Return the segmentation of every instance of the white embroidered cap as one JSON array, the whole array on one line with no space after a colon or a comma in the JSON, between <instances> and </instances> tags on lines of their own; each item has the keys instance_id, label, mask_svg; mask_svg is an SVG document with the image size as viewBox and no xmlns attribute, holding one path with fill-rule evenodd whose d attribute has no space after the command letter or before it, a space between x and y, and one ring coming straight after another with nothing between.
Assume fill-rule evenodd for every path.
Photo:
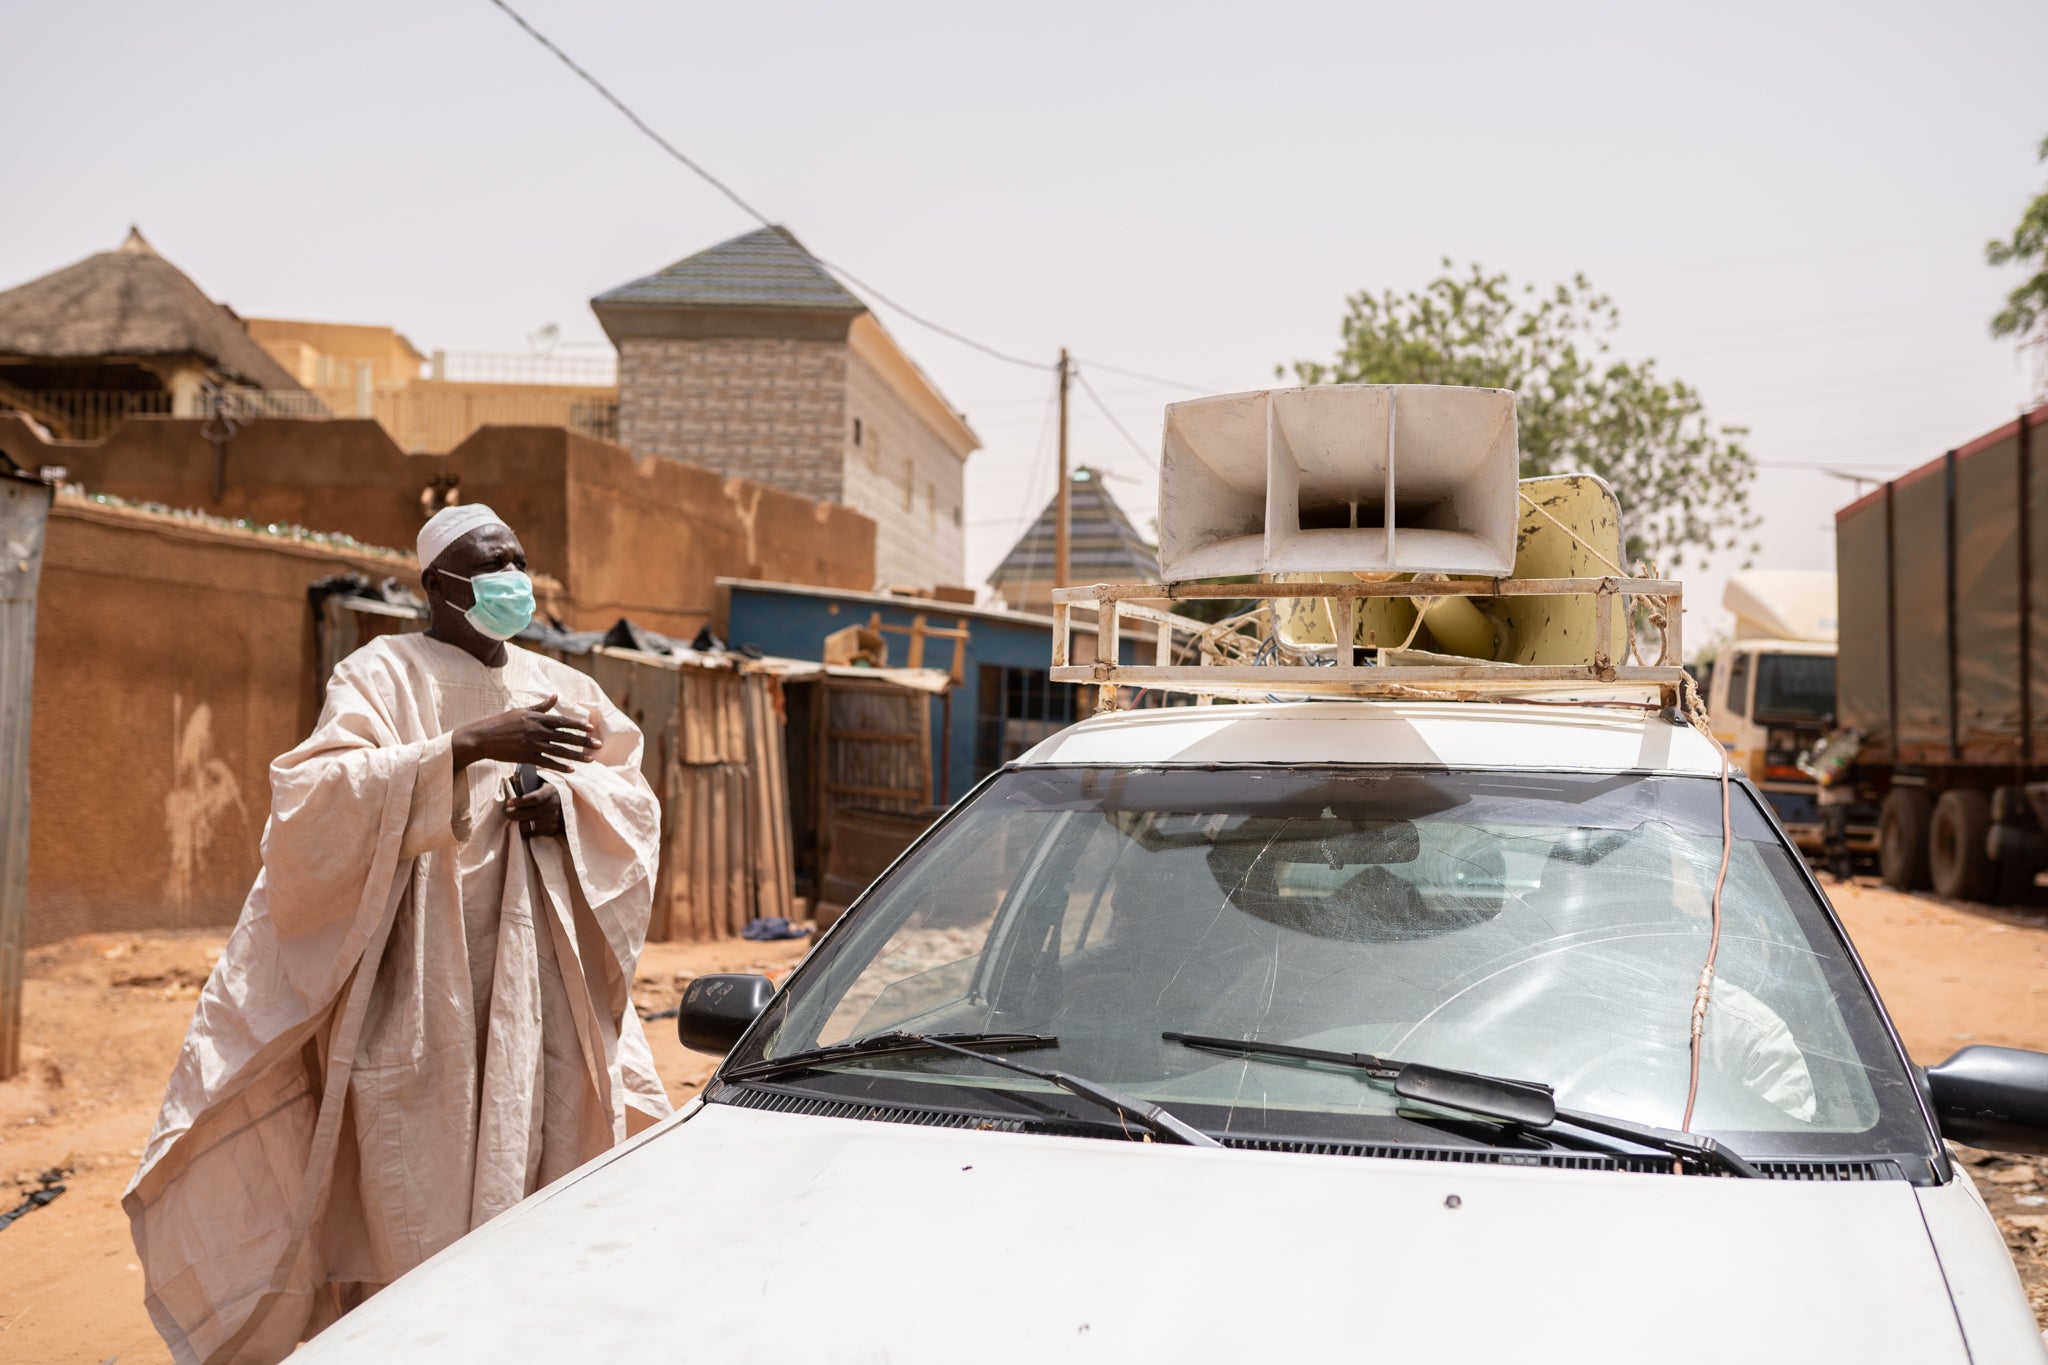
<instances>
[{"instance_id":1,"label":"white embroidered cap","mask_svg":"<svg viewBox=\"0 0 2048 1365\"><path fill-rule=\"evenodd\" d=\"M417 561L423 569L431 565L450 547L465 536L482 527L496 525L512 529L488 506L479 503L451 505L438 512L423 525L417 539Z\"/></svg>"}]
</instances>

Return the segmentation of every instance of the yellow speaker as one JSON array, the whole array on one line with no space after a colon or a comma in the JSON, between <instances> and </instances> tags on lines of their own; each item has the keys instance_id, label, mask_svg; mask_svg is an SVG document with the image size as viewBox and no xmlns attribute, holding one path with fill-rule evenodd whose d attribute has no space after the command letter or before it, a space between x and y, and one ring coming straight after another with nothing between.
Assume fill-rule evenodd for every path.
<instances>
[{"instance_id":1,"label":"yellow speaker","mask_svg":"<svg viewBox=\"0 0 2048 1365\"><path fill-rule=\"evenodd\" d=\"M1386 651L1409 649L1423 653L1514 664L1563 665L1590 663L1596 654L1594 602L1589 595L1547 597L1376 599L1361 600L1353 646ZM1515 493L1520 507L1511 576L1524 579L1596 578L1617 574L1622 562L1621 512L1611 488L1595 475L1571 474L1521 480ZM1283 642L1299 650L1328 650L1332 645L1334 615L1326 598L1275 599L1277 632ZM1624 614L1616 611L1610 624L1607 657L1622 657L1626 640ZM1394 574L1284 574L1283 581L1335 581L1388 578Z\"/></svg>"}]
</instances>

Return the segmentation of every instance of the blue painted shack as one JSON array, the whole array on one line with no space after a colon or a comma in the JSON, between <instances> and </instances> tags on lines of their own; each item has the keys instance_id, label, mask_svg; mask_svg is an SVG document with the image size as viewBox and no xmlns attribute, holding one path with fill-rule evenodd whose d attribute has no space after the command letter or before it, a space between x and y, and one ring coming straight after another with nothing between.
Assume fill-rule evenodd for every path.
<instances>
[{"instance_id":1,"label":"blue painted shack","mask_svg":"<svg viewBox=\"0 0 2048 1365\"><path fill-rule=\"evenodd\" d=\"M1049 681L1052 623L1049 617L932 599L722 578L718 585L729 594L728 639L733 646L755 645L769 655L822 661L826 637L852 626L877 628L888 647L887 664L954 670L955 683L948 695L931 699L932 769L930 790L935 804L951 804L984 776L1084 714L1081 688ZM1077 662L1093 656L1094 626L1076 620L1072 628ZM1148 647L1126 637L1119 652L1133 664ZM914 637L923 637L922 658L914 661L909 656Z\"/></svg>"}]
</instances>

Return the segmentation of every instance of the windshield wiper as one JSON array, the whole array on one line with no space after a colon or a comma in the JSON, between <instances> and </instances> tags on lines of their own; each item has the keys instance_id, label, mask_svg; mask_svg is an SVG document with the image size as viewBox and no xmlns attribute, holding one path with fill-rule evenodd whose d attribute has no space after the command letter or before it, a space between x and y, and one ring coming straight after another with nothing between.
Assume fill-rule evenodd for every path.
<instances>
[{"instance_id":1,"label":"windshield wiper","mask_svg":"<svg viewBox=\"0 0 2048 1365\"><path fill-rule=\"evenodd\" d=\"M1166 1031L1161 1038L1198 1049L1262 1059L1300 1060L1344 1067L1373 1080L1390 1081L1397 1096L1502 1121L1524 1129L1546 1129L1559 1122L1663 1152L1700 1168L1715 1168L1736 1176L1760 1179L1760 1173L1737 1153L1711 1137L1556 1106L1553 1089L1546 1085L1382 1057L1373 1054L1340 1052L1284 1044ZM1600 1144L1610 1154L1627 1154L1619 1149Z\"/></svg>"},{"instance_id":2,"label":"windshield wiper","mask_svg":"<svg viewBox=\"0 0 2048 1365\"><path fill-rule=\"evenodd\" d=\"M1044 1081L1117 1114L1120 1120L1134 1123L1155 1137L1199 1147L1221 1147L1215 1139L1149 1101L1064 1072L1028 1066L961 1044L971 1042L979 1047L1057 1047L1056 1037L1032 1034L924 1034L894 1031L755 1063L733 1070L723 1079L739 1081L764 1078L853 1058L906 1052L937 1051L955 1054Z\"/></svg>"},{"instance_id":3,"label":"windshield wiper","mask_svg":"<svg viewBox=\"0 0 2048 1365\"><path fill-rule=\"evenodd\" d=\"M893 1030L750 1063L724 1073L724 1080L758 1079L803 1070L843 1060L895 1054L937 1051L970 1043L982 1048L1041 1048L1058 1046L1058 1039L1050 1035L1008 1032L957 1032L924 1034Z\"/></svg>"}]
</instances>

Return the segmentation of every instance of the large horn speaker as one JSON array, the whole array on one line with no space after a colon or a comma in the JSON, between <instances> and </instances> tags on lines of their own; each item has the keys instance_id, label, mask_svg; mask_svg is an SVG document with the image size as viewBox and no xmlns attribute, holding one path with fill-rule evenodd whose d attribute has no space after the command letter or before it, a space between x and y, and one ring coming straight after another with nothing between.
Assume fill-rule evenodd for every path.
<instances>
[{"instance_id":1,"label":"large horn speaker","mask_svg":"<svg viewBox=\"0 0 2048 1365\"><path fill-rule=\"evenodd\" d=\"M1511 572L1515 552L1518 458L1513 393L1504 390L1425 386L1336 385L1251 392L1172 404L1167 407L1161 475L1160 562L1166 581L1260 574L1338 572L1426 572L1497 577Z\"/></svg>"},{"instance_id":2,"label":"large horn speaker","mask_svg":"<svg viewBox=\"0 0 2048 1365\"><path fill-rule=\"evenodd\" d=\"M1598 610L1591 595L1469 598L1455 595L1420 602L1397 598L1367 599L1359 604L1353 643L1356 648L1386 650L1416 649L1423 653L1529 665L1584 665L1601 656L1619 658L1627 646L1624 613L1612 612L1604 645L1597 637ZM1513 577L1525 579L1596 578L1619 573L1623 552L1620 510L1612 490L1596 475L1568 474L1521 480ZM1333 646L1336 613L1326 598L1275 599L1277 634L1296 649L1327 650ZM1355 576L1343 574L1289 574L1290 581L1344 581Z\"/></svg>"}]
</instances>

